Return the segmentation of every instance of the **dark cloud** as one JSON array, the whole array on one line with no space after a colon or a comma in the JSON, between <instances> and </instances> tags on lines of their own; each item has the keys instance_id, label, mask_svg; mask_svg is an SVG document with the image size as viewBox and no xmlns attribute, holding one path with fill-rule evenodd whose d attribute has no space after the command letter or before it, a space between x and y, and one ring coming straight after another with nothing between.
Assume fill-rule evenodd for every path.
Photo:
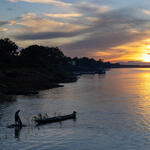
<instances>
[{"instance_id":1,"label":"dark cloud","mask_svg":"<svg viewBox=\"0 0 150 150\"><path fill-rule=\"evenodd\" d=\"M22 40L39 40L48 39L61 38L65 38L83 35L86 34L82 40L63 45L61 46L66 52L68 49L68 54L71 50L73 54L74 52L72 51L82 51L82 54L86 55L88 51L89 52L97 50L109 50L113 47L125 44L139 40L144 39L147 34L144 33L149 29L146 27L149 22L149 20L142 18L138 17L136 13L137 9L123 8L125 9L114 10L108 11L104 13L98 13L96 12L93 17L97 17L97 21L95 21L87 28L81 30L70 32L50 32L28 33L23 33L15 36L17 39ZM84 9L90 12L96 11L88 6L88 7L84 7Z\"/></svg>"},{"instance_id":2,"label":"dark cloud","mask_svg":"<svg viewBox=\"0 0 150 150\"><path fill-rule=\"evenodd\" d=\"M48 39L61 38L72 37L77 35L81 33L82 32L84 31L79 32L81 31L77 31L75 32L44 32L32 33L22 34L15 36L16 39L21 40L39 40Z\"/></svg>"},{"instance_id":3,"label":"dark cloud","mask_svg":"<svg viewBox=\"0 0 150 150\"><path fill-rule=\"evenodd\" d=\"M92 35L91 35L85 39L80 41L69 44L63 45L62 47L66 49L75 50L77 49L89 51L94 50L108 50L112 47L117 46L131 42L133 42L137 40L142 39L144 36L145 38L145 33L137 33L121 32L111 32L104 35L96 35L96 33Z\"/></svg>"},{"instance_id":4,"label":"dark cloud","mask_svg":"<svg viewBox=\"0 0 150 150\"><path fill-rule=\"evenodd\" d=\"M125 9L114 10L107 12L103 14L98 14L100 13L95 14L95 17L98 17L99 19L96 23L95 27L96 26L98 27L113 28L115 24L116 25L127 25L131 27L131 26L135 28L136 27L140 27L141 29L141 25L147 24L150 20L144 19L145 18L140 18L137 16L135 16L139 13L136 9L132 8L123 8Z\"/></svg>"},{"instance_id":5,"label":"dark cloud","mask_svg":"<svg viewBox=\"0 0 150 150\"><path fill-rule=\"evenodd\" d=\"M126 62L119 62L120 64L125 65L150 65L150 63L149 62L135 61L130 61Z\"/></svg>"},{"instance_id":6,"label":"dark cloud","mask_svg":"<svg viewBox=\"0 0 150 150\"><path fill-rule=\"evenodd\" d=\"M97 16L99 19L93 23L93 25L88 28L71 32L46 32L28 33L23 33L16 36L17 39L24 40L36 40L45 39L60 38L71 37L79 35L86 33L91 33L91 38L99 38L99 36L100 35L95 36L95 33L101 34L100 37L101 39L101 37L105 39L105 38L112 37L108 34L114 34L114 31L119 32L117 31L121 31L120 35L121 34L124 34L122 33L124 30L125 34L129 29L136 29L141 28L141 26L146 24L149 21L147 20L141 19L137 19L133 17L125 15L122 15L115 12L114 13L110 12L112 13L108 13L99 17ZM88 38L84 39L87 40ZM84 41L83 39L81 42ZM104 36L101 36L102 34ZM94 34L92 34L93 32Z\"/></svg>"},{"instance_id":7,"label":"dark cloud","mask_svg":"<svg viewBox=\"0 0 150 150\"><path fill-rule=\"evenodd\" d=\"M11 8L7 8L9 12L10 11L13 11L15 9Z\"/></svg>"},{"instance_id":8,"label":"dark cloud","mask_svg":"<svg viewBox=\"0 0 150 150\"><path fill-rule=\"evenodd\" d=\"M5 25L9 23L8 21L4 21L0 20L0 26L1 26Z\"/></svg>"},{"instance_id":9,"label":"dark cloud","mask_svg":"<svg viewBox=\"0 0 150 150\"><path fill-rule=\"evenodd\" d=\"M87 33L91 33L89 36L84 39L80 41L68 44L61 46L65 49L75 50L77 49L84 50L88 51L98 49L106 50L111 48L112 47L124 44L138 40L142 39L146 36L147 36L144 31L148 30L149 29L144 26L150 21L145 19L135 17L134 15L134 11L129 9L123 9L125 10L120 10L108 12L102 15L100 14L96 16L100 18L99 19L99 20L95 22L93 26L89 29L88 28Z\"/></svg>"},{"instance_id":10,"label":"dark cloud","mask_svg":"<svg viewBox=\"0 0 150 150\"><path fill-rule=\"evenodd\" d=\"M101 7L96 5L92 5L94 4L83 2L85 3L81 3L74 5L74 9L75 8L82 12L86 12L87 14L87 12L92 13L93 12L94 13L100 11L100 9L104 9L105 8L101 6Z\"/></svg>"}]
</instances>

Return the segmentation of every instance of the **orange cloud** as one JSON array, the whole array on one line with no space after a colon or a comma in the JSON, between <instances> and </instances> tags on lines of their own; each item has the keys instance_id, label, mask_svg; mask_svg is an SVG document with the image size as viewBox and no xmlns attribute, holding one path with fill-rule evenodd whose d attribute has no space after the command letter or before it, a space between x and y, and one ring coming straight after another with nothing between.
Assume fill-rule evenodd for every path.
<instances>
[{"instance_id":1,"label":"orange cloud","mask_svg":"<svg viewBox=\"0 0 150 150\"><path fill-rule=\"evenodd\" d=\"M107 60L112 61L116 61L114 62L121 61L139 61L148 62L146 61L150 60L149 56L150 48L149 49L150 45L150 39L146 37L145 38L145 39L137 41L138 42L134 42L122 45L111 48L112 52L111 51L112 55L116 55L120 53L121 54L122 52L122 55L121 55L117 58L118 57L114 58L110 58Z\"/></svg>"},{"instance_id":2,"label":"orange cloud","mask_svg":"<svg viewBox=\"0 0 150 150\"><path fill-rule=\"evenodd\" d=\"M82 14L78 13L72 13L68 14L70 13L66 14L49 14L48 13L44 14L45 16L55 18L66 18L79 17L84 16Z\"/></svg>"},{"instance_id":3,"label":"orange cloud","mask_svg":"<svg viewBox=\"0 0 150 150\"><path fill-rule=\"evenodd\" d=\"M0 28L0 31L8 31L8 29L6 28Z\"/></svg>"},{"instance_id":4,"label":"orange cloud","mask_svg":"<svg viewBox=\"0 0 150 150\"><path fill-rule=\"evenodd\" d=\"M142 12L147 15L150 15L150 10L143 9Z\"/></svg>"},{"instance_id":5,"label":"orange cloud","mask_svg":"<svg viewBox=\"0 0 150 150\"><path fill-rule=\"evenodd\" d=\"M15 20L10 20L9 25L13 25L17 22Z\"/></svg>"},{"instance_id":6,"label":"orange cloud","mask_svg":"<svg viewBox=\"0 0 150 150\"><path fill-rule=\"evenodd\" d=\"M82 29L88 27L81 25L75 25L68 23L60 22L51 20L44 18L42 18L35 15L37 14L31 13L27 13L29 14L24 14L21 19L21 21L17 23L17 24L27 27L28 31L31 32L43 32L50 31L48 32L52 31L55 32L53 31L61 32L61 31L65 32L69 32ZM27 29L25 28L24 28L25 30Z\"/></svg>"},{"instance_id":7,"label":"orange cloud","mask_svg":"<svg viewBox=\"0 0 150 150\"><path fill-rule=\"evenodd\" d=\"M47 3L45 4L49 3L55 5L57 5L60 6L58 5L63 6L70 6L71 4L70 3L66 3L58 0L8 0L11 2L20 2L21 1L31 3Z\"/></svg>"},{"instance_id":8,"label":"orange cloud","mask_svg":"<svg viewBox=\"0 0 150 150\"><path fill-rule=\"evenodd\" d=\"M144 39L138 40L138 38L136 42L132 42L124 44L118 46L114 46L106 50L102 50L102 49L89 52L89 56L94 57L96 59L100 59L101 57L104 61L119 62L136 61L146 62L150 62L150 38L147 36L146 36L142 38ZM147 30L147 34L149 33Z\"/></svg>"}]
</instances>

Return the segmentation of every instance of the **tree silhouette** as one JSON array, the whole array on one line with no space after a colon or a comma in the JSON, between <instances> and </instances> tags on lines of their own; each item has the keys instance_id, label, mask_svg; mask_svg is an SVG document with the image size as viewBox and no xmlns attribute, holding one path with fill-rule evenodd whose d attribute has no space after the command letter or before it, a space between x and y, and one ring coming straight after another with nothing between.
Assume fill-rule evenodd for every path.
<instances>
[{"instance_id":1,"label":"tree silhouette","mask_svg":"<svg viewBox=\"0 0 150 150\"><path fill-rule=\"evenodd\" d=\"M21 51L21 56L32 63L42 63L40 62L49 64L52 63L60 63L58 62L64 59L62 58L65 58L64 54L61 52L59 48L55 47L47 47L36 45L32 45L26 48Z\"/></svg>"},{"instance_id":2,"label":"tree silhouette","mask_svg":"<svg viewBox=\"0 0 150 150\"><path fill-rule=\"evenodd\" d=\"M42 46L36 45L32 45L26 48L21 51L21 56L31 58L33 59L34 57L35 59L40 57L44 57L45 53L44 55L45 51L43 49L45 48Z\"/></svg>"},{"instance_id":3,"label":"tree silhouette","mask_svg":"<svg viewBox=\"0 0 150 150\"><path fill-rule=\"evenodd\" d=\"M15 56L13 55L15 54L17 49L18 49L18 47L14 42L7 38L3 39L0 39L0 55L1 59L3 57Z\"/></svg>"}]
</instances>

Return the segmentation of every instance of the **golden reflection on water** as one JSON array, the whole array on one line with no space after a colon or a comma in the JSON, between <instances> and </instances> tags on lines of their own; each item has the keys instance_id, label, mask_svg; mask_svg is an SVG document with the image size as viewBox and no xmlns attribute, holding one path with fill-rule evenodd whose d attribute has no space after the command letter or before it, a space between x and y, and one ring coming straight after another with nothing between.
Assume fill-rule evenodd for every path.
<instances>
[{"instance_id":1,"label":"golden reflection on water","mask_svg":"<svg viewBox=\"0 0 150 150\"><path fill-rule=\"evenodd\" d=\"M137 96L138 96L134 102L136 106L136 112L137 118L138 118L136 122L140 128L144 128L142 129L150 131L150 69L145 69L143 70L142 68L142 72L141 72L137 74L135 74L137 81L135 83L135 91Z\"/></svg>"},{"instance_id":2,"label":"golden reflection on water","mask_svg":"<svg viewBox=\"0 0 150 150\"><path fill-rule=\"evenodd\" d=\"M20 146L26 149L36 149L40 150L55 149L62 149L69 150L73 148L82 150L94 148L96 150L102 149L107 150L107 149L116 150L150 150L150 69L130 68L122 68L120 69L112 69L103 76L93 75L87 75L81 76L77 83L67 83L64 87L41 91L37 97L18 97L16 101L9 106L3 107L1 105L0 120L0 136L5 138L0 138L0 142L4 142L4 149L8 150L11 148L7 143L12 143L11 149L20 150ZM77 111L77 121L75 122L69 120L61 124L53 124L45 125L39 128L23 128L19 137L19 133L15 131L15 137L21 141L12 141L12 133L14 136L14 131L4 128L4 125L12 123L14 113L18 107L22 108L21 119L22 117L23 122L28 124L28 119L32 116L40 113L44 114L46 112L50 117L55 113L67 114L72 112L73 110ZM85 144L85 147L80 147L80 142ZM8 135L6 140L5 135Z\"/></svg>"},{"instance_id":3,"label":"golden reflection on water","mask_svg":"<svg viewBox=\"0 0 150 150\"><path fill-rule=\"evenodd\" d=\"M144 73L140 74L141 80L140 88L138 88L138 92L142 95L143 95L143 98L147 100L150 98L150 72L146 73Z\"/></svg>"}]
</instances>

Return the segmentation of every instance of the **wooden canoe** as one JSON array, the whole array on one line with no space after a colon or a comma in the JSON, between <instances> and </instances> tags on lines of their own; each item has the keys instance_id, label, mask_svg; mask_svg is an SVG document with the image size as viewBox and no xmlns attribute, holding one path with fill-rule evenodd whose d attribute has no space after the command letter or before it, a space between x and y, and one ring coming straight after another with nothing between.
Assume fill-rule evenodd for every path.
<instances>
[{"instance_id":1,"label":"wooden canoe","mask_svg":"<svg viewBox=\"0 0 150 150\"><path fill-rule=\"evenodd\" d=\"M76 112L75 111L71 114L62 116L58 116L49 118L41 119L36 119L34 120L37 124L38 125L50 123L58 122L70 119L76 119Z\"/></svg>"}]
</instances>

